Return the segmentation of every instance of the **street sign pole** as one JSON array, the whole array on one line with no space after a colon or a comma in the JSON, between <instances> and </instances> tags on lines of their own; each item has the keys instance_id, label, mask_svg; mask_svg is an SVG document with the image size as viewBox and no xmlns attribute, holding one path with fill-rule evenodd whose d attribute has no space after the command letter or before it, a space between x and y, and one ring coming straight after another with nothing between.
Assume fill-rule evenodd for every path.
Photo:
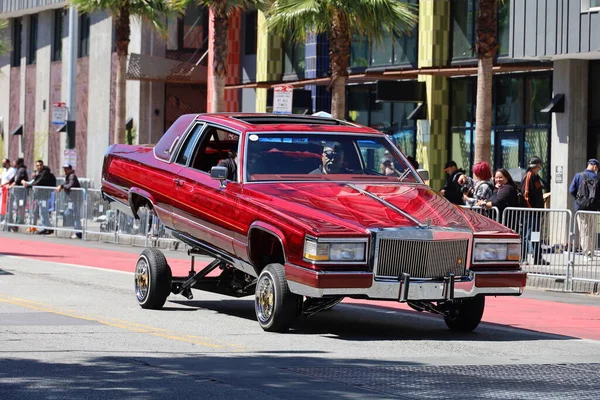
<instances>
[{"instance_id":1,"label":"street sign pole","mask_svg":"<svg viewBox=\"0 0 600 400\"><path fill-rule=\"evenodd\" d=\"M77 71L78 17L77 9L72 5L69 9L69 57L67 67L67 74L68 96L67 101L68 111L67 120L66 149L75 149L76 127L76 75Z\"/></svg>"}]
</instances>

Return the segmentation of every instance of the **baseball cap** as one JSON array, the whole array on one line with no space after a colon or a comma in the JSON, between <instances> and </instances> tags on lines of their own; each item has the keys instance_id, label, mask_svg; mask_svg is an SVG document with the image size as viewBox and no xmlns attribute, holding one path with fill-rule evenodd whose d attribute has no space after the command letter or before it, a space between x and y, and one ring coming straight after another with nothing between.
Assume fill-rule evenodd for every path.
<instances>
[{"instance_id":1,"label":"baseball cap","mask_svg":"<svg viewBox=\"0 0 600 400\"><path fill-rule=\"evenodd\" d=\"M72 168L71 164L67 163L65 163L61 166L64 168L67 168L72 169Z\"/></svg>"},{"instance_id":2,"label":"baseball cap","mask_svg":"<svg viewBox=\"0 0 600 400\"><path fill-rule=\"evenodd\" d=\"M447 162L444 167L444 172L447 169L451 167L458 167L455 161L451 160Z\"/></svg>"},{"instance_id":3,"label":"baseball cap","mask_svg":"<svg viewBox=\"0 0 600 400\"><path fill-rule=\"evenodd\" d=\"M536 156L532 156L529 160L529 166L532 167L543 164L542 160L538 157Z\"/></svg>"},{"instance_id":4,"label":"baseball cap","mask_svg":"<svg viewBox=\"0 0 600 400\"><path fill-rule=\"evenodd\" d=\"M593 158L588 160L588 165L589 165L592 164L590 165L600 166L600 164L598 160Z\"/></svg>"}]
</instances>

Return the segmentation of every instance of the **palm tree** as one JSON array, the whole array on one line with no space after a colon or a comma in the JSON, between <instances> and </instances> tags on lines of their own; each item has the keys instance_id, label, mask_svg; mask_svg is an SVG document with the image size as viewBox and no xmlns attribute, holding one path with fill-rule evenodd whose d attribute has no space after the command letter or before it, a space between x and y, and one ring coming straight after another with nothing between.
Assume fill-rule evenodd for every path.
<instances>
[{"instance_id":1,"label":"palm tree","mask_svg":"<svg viewBox=\"0 0 600 400\"><path fill-rule=\"evenodd\" d=\"M345 118L345 90L348 73L351 43L354 34L365 37L371 41L378 42L387 34L393 37L403 34L411 29L416 25L418 18L415 6L396 0L275 0L267 15L267 27L271 29L276 33L296 41L301 41L305 39L307 27L318 34L326 32L329 36L329 53L332 77L329 86L332 90L332 99L331 108L333 117L341 119Z\"/></svg>"},{"instance_id":2,"label":"palm tree","mask_svg":"<svg viewBox=\"0 0 600 400\"><path fill-rule=\"evenodd\" d=\"M4 54L4 53L9 51L9 47L8 42L3 38L5 37L3 33L3 32L8 26L8 22L4 20L0 20L0 55Z\"/></svg>"},{"instance_id":3,"label":"palm tree","mask_svg":"<svg viewBox=\"0 0 600 400\"><path fill-rule=\"evenodd\" d=\"M227 72L228 41L229 17L234 11L252 8L263 10L268 6L269 0L197 0L198 3L207 7L212 11L213 25L213 35L212 42L213 53L211 54L213 67L212 76L213 100L209 112L220 112L225 111L225 101L224 94Z\"/></svg>"},{"instance_id":4,"label":"palm tree","mask_svg":"<svg viewBox=\"0 0 600 400\"><path fill-rule=\"evenodd\" d=\"M107 10L112 15L115 27L115 39L118 64L116 78L116 106L114 132L114 143L125 143L126 83L126 70L128 50L130 39L130 17L142 18L152 23L156 30L166 36L166 29L163 22L165 16L174 13L182 13L188 0L71 0L72 4L80 11L87 13Z\"/></svg>"},{"instance_id":5,"label":"palm tree","mask_svg":"<svg viewBox=\"0 0 600 400\"><path fill-rule=\"evenodd\" d=\"M492 101L493 64L496 53L499 47L497 39L498 27L497 22L498 0L479 0L478 5L476 50L478 61L477 95L476 102L476 124L475 147L474 162L485 161L490 163L491 157L491 137Z\"/></svg>"}]
</instances>

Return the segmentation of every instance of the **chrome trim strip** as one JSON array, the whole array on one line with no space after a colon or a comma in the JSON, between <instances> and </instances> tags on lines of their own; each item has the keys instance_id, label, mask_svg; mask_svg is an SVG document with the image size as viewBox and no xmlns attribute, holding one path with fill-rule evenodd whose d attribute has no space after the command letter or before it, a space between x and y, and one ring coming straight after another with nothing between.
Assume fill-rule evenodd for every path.
<instances>
[{"instance_id":1,"label":"chrome trim strip","mask_svg":"<svg viewBox=\"0 0 600 400\"><path fill-rule=\"evenodd\" d=\"M415 218L409 214L378 196L372 193L358 187L353 184L347 184L347 186L379 202L385 206L398 213L402 215L416 224L421 228L425 229L426 228L430 228L430 226L422 223Z\"/></svg>"},{"instance_id":2,"label":"chrome trim strip","mask_svg":"<svg viewBox=\"0 0 600 400\"><path fill-rule=\"evenodd\" d=\"M286 267L291 267L318 275L358 275L356 276L365 275L372 275L372 272L368 271L318 271L294 264L286 263Z\"/></svg>"},{"instance_id":3,"label":"chrome trim strip","mask_svg":"<svg viewBox=\"0 0 600 400\"><path fill-rule=\"evenodd\" d=\"M399 300L402 289L402 281L373 281L371 288L336 288L330 289L316 288L300 283L288 280L288 285L292 293L309 297L321 297L331 295L354 296L365 296L372 299L383 300ZM480 288L475 286L475 276L482 273L472 273L470 277L456 278L454 284L454 299L471 298L480 295L508 295L517 296L523 294L523 287ZM448 283L443 281L410 280L406 301L445 301L445 288ZM508 275L522 272L502 272L494 271L487 274L504 274Z\"/></svg>"}]
</instances>

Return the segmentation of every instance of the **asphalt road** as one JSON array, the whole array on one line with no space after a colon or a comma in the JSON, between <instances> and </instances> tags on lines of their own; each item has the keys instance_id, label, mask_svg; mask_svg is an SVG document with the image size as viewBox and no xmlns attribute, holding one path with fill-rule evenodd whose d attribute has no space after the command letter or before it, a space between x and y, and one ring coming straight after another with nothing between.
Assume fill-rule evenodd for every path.
<instances>
[{"instance_id":1,"label":"asphalt road","mask_svg":"<svg viewBox=\"0 0 600 400\"><path fill-rule=\"evenodd\" d=\"M490 298L483 323L473 334L450 333L440 318L407 310L404 306L391 303L346 302L308 319L300 319L290 334L264 333L255 320L252 298L236 299L195 291L193 301L173 294L162 311L142 310L134 299L132 269L139 249L94 243L0 233L0 399L121 399L190 398L225 399L364 399L369 398L450 399L598 399L600 388L600 301L599 297L532 291L519 298ZM188 268L183 252L166 254L176 270L184 271Z\"/></svg>"}]
</instances>

